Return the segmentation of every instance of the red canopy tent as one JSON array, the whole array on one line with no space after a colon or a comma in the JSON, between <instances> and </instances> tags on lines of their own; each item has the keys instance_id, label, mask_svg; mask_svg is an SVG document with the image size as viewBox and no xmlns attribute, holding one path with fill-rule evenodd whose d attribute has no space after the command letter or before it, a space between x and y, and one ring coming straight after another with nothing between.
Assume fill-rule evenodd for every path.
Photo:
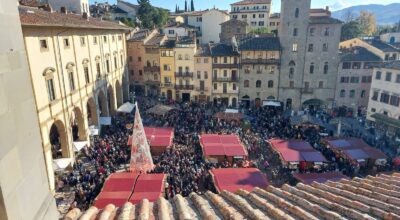
<instances>
[{"instance_id":1,"label":"red canopy tent","mask_svg":"<svg viewBox=\"0 0 400 220\"><path fill-rule=\"evenodd\" d=\"M166 151L166 149L170 147L172 145L174 134L173 128L162 128L148 127L144 127L146 137L150 145L151 152L153 156L157 156L161 154ZM131 135L128 139L128 141L127 145L130 146L132 143L132 138Z\"/></svg>"},{"instance_id":2,"label":"red canopy tent","mask_svg":"<svg viewBox=\"0 0 400 220\"><path fill-rule=\"evenodd\" d=\"M271 146L280 156L282 160L285 164L298 164L302 162L313 163L320 163L327 162L326 158L322 154L322 153L314 149L308 142L300 140L287 140L275 139L271 139L267 141Z\"/></svg>"},{"instance_id":3,"label":"red canopy tent","mask_svg":"<svg viewBox=\"0 0 400 220\"><path fill-rule=\"evenodd\" d=\"M209 171L213 179L216 188L218 192L225 190L232 192L234 192L240 189L243 189L248 191L252 191L254 187L266 188L268 185L268 181L264 174L255 168L223 168L221 169L214 169Z\"/></svg>"},{"instance_id":4,"label":"red canopy tent","mask_svg":"<svg viewBox=\"0 0 400 220\"><path fill-rule=\"evenodd\" d=\"M247 158L248 154L244 146L240 141L238 136L234 135L229 135L207 134L204 135L200 135L200 144L202 148L203 155L208 161L215 162L223 162L226 156L228 160L231 164L234 158L243 159Z\"/></svg>"},{"instance_id":5,"label":"red canopy tent","mask_svg":"<svg viewBox=\"0 0 400 220\"><path fill-rule=\"evenodd\" d=\"M145 198L152 202L156 201L159 198L163 196L164 190L164 184L166 176L165 174L141 174L138 179L134 188L133 193L129 201L133 204L138 204L141 200Z\"/></svg>"},{"instance_id":6,"label":"red canopy tent","mask_svg":"<svg viewBox=\"0 0 400 220\"><path fill-rule=\"evenodd\" d=\"M328 172L326 173L297 173L293 175L296 180L305 184L310 184L314 182L323 183L328 181L332 181L336 182L341 180L342 179L349 179L348 177L344 175L340 172Z\"/></svg>"}]
</instances>

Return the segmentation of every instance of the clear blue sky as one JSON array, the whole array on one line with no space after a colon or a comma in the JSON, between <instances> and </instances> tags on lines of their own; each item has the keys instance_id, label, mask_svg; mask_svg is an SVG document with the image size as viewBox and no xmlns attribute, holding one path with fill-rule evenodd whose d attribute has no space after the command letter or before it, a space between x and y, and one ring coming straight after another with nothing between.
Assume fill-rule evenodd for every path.
<instances>
[{"instance_id":1,"label":"clear blue sky","mask_svg":"<svg viewBox=\"0 0 400 220\"><path fill-rule=\"evenodd\" d=\"M330 6L332 10L338 10L347 7L355 5L368 4L388 4L397 2L399 4L400 0L340 0L312 0L312 8L319 8L327 6ZM230 4L240 0L194 0L195 8L197 10L211 8L215 6L216 8L228 10L230 9ZM150 0L151 4L156 6L165 8L169 9L173 11L175 10L175 6L177 3L180 7L180 9L183 9L185 0ZM280 12L280 0L272 0L273 8L273 12ZM90 3L94 3L95 1L100 2L107 2L111 4L115 4L117 0L90 0ZM124 0L132 3L137 4L137 0ZM190 0L187 0L189 6L190 4Z\"/></svg>"}]
</instances>

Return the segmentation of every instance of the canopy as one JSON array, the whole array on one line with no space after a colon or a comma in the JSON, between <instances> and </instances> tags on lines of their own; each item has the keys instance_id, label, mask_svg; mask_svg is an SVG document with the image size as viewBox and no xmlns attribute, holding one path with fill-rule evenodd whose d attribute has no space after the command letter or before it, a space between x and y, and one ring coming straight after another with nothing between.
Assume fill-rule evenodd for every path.
<instances>
[{"instance_id":1,"label":"canopy","mask_svg":"<svg viewBox=\"0 0 400 220\"><path fill-rule=\"evenodd\" d=\"M328 172L326 173L297 173L293 175L296 180L305 184L310 184L314 182L323 183L329 181L331 181L336 182L341 180L342 179L349 179L348 177L344 175L340 172Z\"/></svg>"},{"instance_id":2,"label":"canopy","mask_svg":"<svg viewBox=\"0 0 400 220\"><path fill-rule=\"evenodd\" d=\"M225 113L238 113L240 112L236 109L227 109L226 108Z\"/></svg>"},{"instance_id":3,"label":"canopy","mask_svg":"<svg viewBox=\"0 0 400 220\"><path fill-rule=\"evenodd\" d=\"M248 155L246 150L244 146L240 141L238 136L234 135L226 135L210 134L206 134L204 135L200 135L200 142L203 152L204 156L246 156Z\"/></svg>"},{"instance_id":4,"label":"canopy","mask_svg":"<svg viewBox=\"0 0 400 220\"><path fill-rule=\"evenodd\" d=\"M111 125L112 124L111 121L111 117L101 117L99 118L100 124L101 125Z\"/></svg>"},{"instance_id":5,"label":"canopy","mask_svg":"<svg viewBox=\"0 0 400 220\"><path fill-rule=\"evenodd\" d=\"M79 152L81 149L87 145L88 145L87 141L76 141L78 142L73 142L74 150L75 152Z\"/></svg>"},{"instance_id":6,"label":"canopy","mask_svg":"<svg viewBox=\"0 0 400 220\"><path fill-rule=\"evenodd\" d=\"M164 115L168 113L170 111L176 108L164 105L159 104L147 110L147 113L152 114L160 115Z\"/></svg>"},{"instance_id":7,"label":"canopy","mask_svg":"<svg viewBox=\"0 0 400 220\"><path fill-rule=\"evenodd\" d=\"M322 153L316 150L307 142L300 140L287 140L275 139L271 139L267 141L275 151L279 153L285 162L299 162L303 161L308 162L327 162L326 158L322 154Z\"/></svg>"},{"instance_id":8,"label":"canopy","mask_svg":"<svg viewBox=\"0 0 400 220\"><path fill-rule=\"evenodd\" d=\"M126 102L117 109L117 112L126 113L131 113L133 110L135 106L135 105L129 102Z\"/></svg>"},{"instance_id":9,"label":"canopy","mask_svg":"<svg viewBox=\"0 0 400 220\"><path fill-rule=\"evenodd\" d=\"M254 168L224 168L220 169L214 169L209 171L211 174L217 190L219 192L226 190L230 192L235 192L240 189L246 190L250 192L252 191L254 187L257 187L265 189L268 185L268 181L264 174L259 171L258 169Z\"/></svg>"},{"instance_id":10,"label":"canopy","mask_svg":"<svg viewBox=\"0 0 400 220\"><path fill-rule=\"evenodd\" d=\"M268 101L263 101L263 106L266 106L279 107L281 106L281 103L277 101L273 101L267 100Z\"/></svg>"},{"instance_id":11,"label":"canopy","mask_svg":"<svg viewBox=\"0 0 400 220\"><path fill-rule=\"evenodd\" d=\"M102 209L106 207L108 204L112 204L116 206L117 207L122 207L128 200L131 194L131 191L102 191L97 197L95 201L94 202L94 206L98 208L98 209Z\"/></svg>"},{"instance_id":12,"label":"canopy","mask_svg":"<svg viewBox=\"0 0 400 220\"><path fill-rule=\"evenodd\" d=\"M172 145L174 134L173 128L164 128L148 127L144 127L145 132L146 136L147 139L150 144L150 147L168 147ZM131 146L132 142L132 136L129 136L127 145Z\"/></svg>"},{"instance_id":13,"label":"canopy","mask_svg":"<svg viewBox=\"0 0 400 220\"><path fill-rule=\"evenodd\" d=\"M72 158L62 158L58 159L54 159L53 162L53 167L55 171L61 171L66 169L64 168L66 168L71 164L72 160Z\"/></svg>"},{"instance_id":14,"label":"canopy","mask_svg":"<svg viewBox=\"0 0 400 220\"><path fill-rule=\"evenodd\" d=\"M129 201L133 204L138 204L141 200L147 198L150 202L154 202L163 195L164 189L165 174L141 174L137 180L134 188L133 193Z\"/></svg>"},{"instance_id":15,"label":"canopy","mask_svg":"<svg viewBox=\"0 0 400 220\"><path fill-rule=\"evenodd\" d=\"M93 126L89 126L89 130L90 136L94 136L99 135L99 130L96 126L92 125Z\"/></svg>"}]
</instances>

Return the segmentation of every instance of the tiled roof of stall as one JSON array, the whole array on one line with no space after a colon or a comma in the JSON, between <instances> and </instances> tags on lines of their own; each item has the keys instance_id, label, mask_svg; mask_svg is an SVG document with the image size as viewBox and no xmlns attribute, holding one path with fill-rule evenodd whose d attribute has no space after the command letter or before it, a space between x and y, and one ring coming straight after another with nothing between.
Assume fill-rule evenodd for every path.
<instances>
[{"instance_id":1,"label":"tiled roof of stall","mask_svg":"<svg viewBox=\"0 0 400 220\"><path fill-rule=\"evenodd\" d=\"M130 30L130 28L128 27L114 22L101 20L99 19L90 17L86 19L79 15L68 13L51 12L32 7L23 6L19 6L19 11L20 19L22 26L50 27L61 27L63 28L68 27L73 28L96 29L123 30Z\"/></svg>"},{"instance_id":2,"label":"tiled roof of stall","mask_svg":"<svg viewBox=\"0 0 400 220\"><path fill-rule=\"evenodd\" d=\"M365 178L343 179L337 182L329 181L322 183L313 182L310 186L300 183L295 186L285 184L280 189L270 185L266 189L255 188L251 191L239 190L234 193L226 191L216 194L209 191L202 195L193 193L188 197L176 196L169 200L162 198L153 203L144 198L137 206L126 202L121 208L110 204L101 210L93 207L83 213L78 209L73 209L65 216L63 220L82 219L120 219L124 220L137 219L161 219L165 220L174 219L287 219L308 219L312 220L323 219L400 219L400 172L389 175L369 176Z\"/></svg>"}]
</instances>

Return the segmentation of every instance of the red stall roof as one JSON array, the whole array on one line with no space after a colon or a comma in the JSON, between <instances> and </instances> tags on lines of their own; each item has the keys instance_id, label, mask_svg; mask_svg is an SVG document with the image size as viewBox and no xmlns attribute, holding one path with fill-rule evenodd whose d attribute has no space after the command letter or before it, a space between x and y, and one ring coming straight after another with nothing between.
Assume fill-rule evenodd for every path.
<instances>
[{"instance_id":1,"label":"red stall roof","mask_svg":"<svg viewBox=\"0 0 400 220\"><path fill-rule=\"evenodd\" d=\"M305 184L310 184L314 182L323 183L328 181L332 181L336 182L342 179L349 179L348 177L344 175L340 172L329 172L325 173L298 173L293 175L295 179Z\"/></svg>"},{"instance_id":2,"label":"red stall roof","mask_svg":"<svg viewBox=\"0 0 400 220\"><path fill-rule=\"evenodd\" d=\"M174 134L173 128L162 128L148 127L144 127L145 132L147 140L149 141L151 147L168 147L172 145ZM128 139L128 141L127 145L131 146L132 142L132 138L131 135Z\"/></svg>"},{"instance_id":3,"label":"red stall roof","mask_svg":"<svg viewBox=\"0 0 400 220\"><path fill-rule=\"evenodd\" d=\"M212 175L216 188L220 192L226 190L231 192L235 192L239 189L243 189L248 191L252 191L254 187L266 188L268 186L268 182L266 176L257 169L255 168L223 168L221 169L216 169L210 170L211 175Z\"/></svg>"},{"instance_id":4,"label":"red stall roof","mask_svg":"<svg viewBox=\"0 0 400 220\"><path fill-rule=\"evenodd\" d=\"M120 173L114 173L110 175L104 184L102 191L112 192L123 191L132 191L133 188L135 184L135 182L139 174L135 173L126 172L122 172Z\"/></svg>"},{"instance_id":5,"label":"red stall roof","mask_svg":"<svg viewBox=\"0 0 400 220\"><path fill-rule=\"evenodd\" d=\"M125 202L127 202L131 194L131 191L121 191L115 192L117 191L112 191L106 192L108 191L102 191L97 197L93 205L99 209L103 209L106 205L110 204L114 204L117 207L122 207Z\"/></svg>"},{"instance_id":6,"label":"red stall roof","mask_svg":"<svg viewBox=\"0 0 400 220\"><path fill-rule=\"evenodd\" d=\"M151 202L155 201L162 196L164 188L164 186L165 174L141 174L138 179L134 188L133 193L129 201L133 204L138 204L141 200L146 198L147 199Z\"/></svg>"},{"instance_id":7,"label":"red stall roof","mask_svg":"<svg viewBox=\"0 0 400 220\"><path fill-rule=\"evenodd\" d=\"M299 162L303 161L312 162L327 162L326 158L322 154L322 153L314 149L308 142L300 140L289 140L273 139L268 140L268 141L274 150L278 152L286 162Z\"/></svg>"},{"instance_id":8,"label":"red stall roof","mask_svg":"<svg viewBox=\"0 0 400 220\"><path fill-rule=\"evenodd\" d=\"M246 156L248 155L246 150L244 146L240 141L238 136L234 135L226 135L210 134L206 134L204 135L200 135L200 141L203 152L205 156Z\"/></svg>"},{"instance_id":9,"label":"red stall roof","mask_svg":"<svg viewBox=\"0 0 400 220\"><path fill-rule=\"evenodd\" d=\"M329 146L330 147L337 150L343 151L343 153L347 155L350 159L354 160L367 159L387 159L387 156L381 151L377 149L370 146L361 139L355 138L348 138L346 139L327 139L325 140Z\"/></svg>"}]
</instances>

